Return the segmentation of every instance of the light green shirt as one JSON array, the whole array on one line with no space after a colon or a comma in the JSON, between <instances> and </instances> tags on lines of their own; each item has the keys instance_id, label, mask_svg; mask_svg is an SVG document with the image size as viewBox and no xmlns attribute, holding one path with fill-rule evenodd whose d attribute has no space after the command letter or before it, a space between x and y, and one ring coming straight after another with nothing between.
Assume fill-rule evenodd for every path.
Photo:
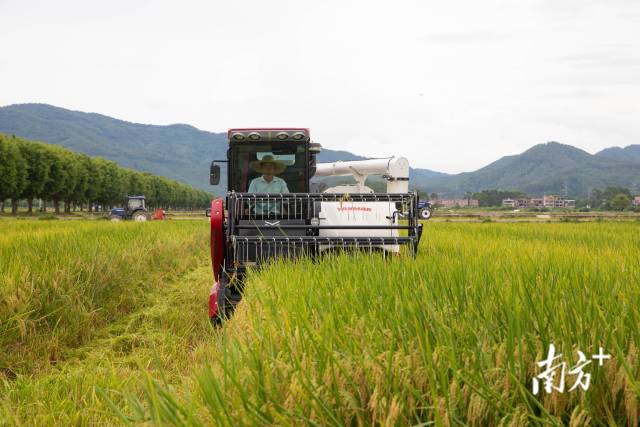
<instances>
[{"instance_id":1,"label":"light green shirt","mask_svg":"<svg viewBox=\"0 0 640 427\"><path fill-rule=\"evenodd\" d=\"M289 193L289 190L285 181L278 177L274 176L270 182L266 181L262 175L252 180L249 187L248 192L251 193Z\"/></svg>"},{"instance_id":2,"label":"light green shirt","mask_svg":"<svg viewBox=\"0 0 640 427\"><path fill-rule=\"evenodd\" d=\"M259 176L251 181L248 191L250 193L289 193L289 190L285 181L278 177L274 176L270 182L266 181L263 176ZM279 214L281 211L281 202L272 200L266 202L262 201L257 201L255 206L253 208L254 213L259 214Z\"/></svg>"}]
</instances>

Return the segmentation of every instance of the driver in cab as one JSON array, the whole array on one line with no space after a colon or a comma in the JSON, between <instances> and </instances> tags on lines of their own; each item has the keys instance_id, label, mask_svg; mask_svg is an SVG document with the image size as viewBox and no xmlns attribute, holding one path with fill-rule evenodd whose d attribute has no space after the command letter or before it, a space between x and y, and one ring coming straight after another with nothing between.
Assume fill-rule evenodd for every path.
<instances>
[{"instance_id":1,"label":"driver in cab","mask_svg":"<svg viewBox=\"0 0 640 427\"><path fill-rule=\"evenodd\" d=\"M286 169L286 165L282 162L278 161L271 155L265 155L261 160L257 160L250 163L250 168L262 175L251 180L248 191L250 193L290 193L285 180L274 175L281 174ZM282 210L281 202L267 198L264 200L256 201L253 210L255 214L262 215L278 215Z\"/></svg>"},{"instance_id":2,"label":"driver in cab","mask_svg":"<svg viewBox=\"0 0 640 427\"><path fill-rule=\"evenodd\" d=\"M248 193L289 193L289 190L285 181L275 175L281 174L286 169L286 165L283 163L274 159L273 155L266 155L260 160L252 161L250 164L251 169L263 175L252 180L249 186Z\"/></svg>"}]
</instances>

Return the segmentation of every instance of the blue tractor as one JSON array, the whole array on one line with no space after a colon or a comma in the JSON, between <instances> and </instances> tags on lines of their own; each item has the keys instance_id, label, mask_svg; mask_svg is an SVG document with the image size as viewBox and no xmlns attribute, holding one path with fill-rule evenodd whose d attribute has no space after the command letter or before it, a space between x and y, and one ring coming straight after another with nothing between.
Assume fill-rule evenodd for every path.
<instances>
[{"instance_id":1,"label":"blue tractor","mask_svg":"<svg viewBox=\"0 0 640 427\"><path fill-rule=\"evenodd\" d=\"M142 222L149 220L149 214L146 208L145 201L145 196L140 195L138 196L127 196L123 208L115 208L110 211L110 218L112 221L127 220L132 220Z\"/></svg>"},{"instance_id":2,"label":"blue tractor","mask_svg":"<svg viewBox=\"0 0 640 427\"><path fill-rule=\"evenodd\" d=\"M418 214L420 219L426 220L430 219L432 215L433 207L431 203L427 201L419 201L418 204Z\"/></svg>"}]
</instances>

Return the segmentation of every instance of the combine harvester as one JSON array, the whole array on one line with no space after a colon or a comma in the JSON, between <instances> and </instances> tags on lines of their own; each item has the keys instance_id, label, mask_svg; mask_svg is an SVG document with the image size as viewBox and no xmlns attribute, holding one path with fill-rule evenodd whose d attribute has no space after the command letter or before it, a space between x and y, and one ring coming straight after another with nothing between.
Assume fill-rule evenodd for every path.
<instances>
[{"instance_id":1,"label":"combine harvester","mask_svg":"<svg viewBox=\"0 0 640 427\"><path fill-rule=\"evenodd\" d=\"M214 280L209 302L209 317L214 324L229 314L240 300L246 274L249 268L257 268L272 259L319 255L328 251L355 250L375 251L387 255L400 255L403 251L416 256L423 226L418 222L419 202L417 194L409 192L409 163L404 157L316 164L316 157L322 146L311 141L308 128L279 128L274 129L229 129L228 134L229 147L226 160L216 160L211 163L210 183L217 186L220 181L220 163L228 163L226 202L221 198L213 200L210 213L211 233L211 252ZM310 181L314 177L354 176L356 184L335 186L320 192L311 192L311 187L318 186ZM364 184L368 175L381 175L386 181L387 193L377 193Z\"/></svg>"}]
</instances>

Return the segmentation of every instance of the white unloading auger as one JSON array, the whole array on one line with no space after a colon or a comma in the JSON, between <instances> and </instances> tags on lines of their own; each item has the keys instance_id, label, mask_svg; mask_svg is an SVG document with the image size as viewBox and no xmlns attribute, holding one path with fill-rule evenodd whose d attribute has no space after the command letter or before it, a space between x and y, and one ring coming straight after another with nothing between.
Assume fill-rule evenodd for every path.
<instances>
[{"instance_id":1,"label":"white unloading auger","mask_svg":"<svg viewBox=\"0 0 640 427\"><path fill-rule=\"evenodd\" d=\"M365 182L367 177L371 175L378 175L386 179L387 185L387 193L409 193L409 163L407 159L403 157L390 157L386 158L352 161L339 161L331 163L319 163L316 168L315 176L319 177L340 176L353 176L357 183L357 186L365 189ZM354 191L342 191L345 192L362 192L352 187ZM331 188L325 192L334 192ZM373 190L369 189L363 192L370 192ZM339 186L343 188L348 186Z\"/></svg>"}]
</instances>

